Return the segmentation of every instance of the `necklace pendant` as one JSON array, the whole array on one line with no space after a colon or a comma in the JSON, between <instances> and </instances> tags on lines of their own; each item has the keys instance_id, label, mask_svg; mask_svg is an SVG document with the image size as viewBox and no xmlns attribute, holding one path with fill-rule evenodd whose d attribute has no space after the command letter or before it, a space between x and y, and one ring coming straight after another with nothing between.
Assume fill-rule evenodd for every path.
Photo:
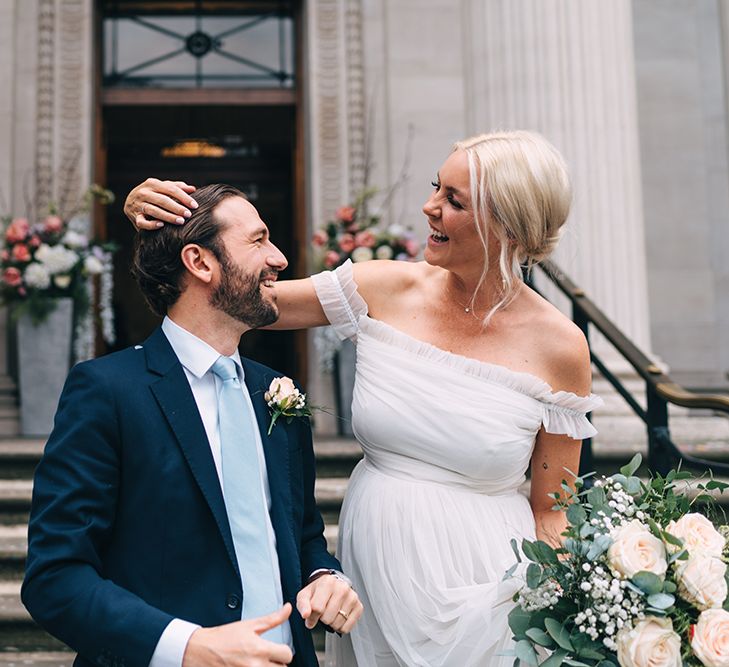
<instances>
[{"instance_id":1,"label":"necklace pendant","mask_svg":"<svg viewBox=\"0 0 729 667\"><path fill-rule=\"evenodd\" d=\"M467 307L464 309L465 313L469 313L470 311L470 307Z\"/></svg>"}]
</instances>

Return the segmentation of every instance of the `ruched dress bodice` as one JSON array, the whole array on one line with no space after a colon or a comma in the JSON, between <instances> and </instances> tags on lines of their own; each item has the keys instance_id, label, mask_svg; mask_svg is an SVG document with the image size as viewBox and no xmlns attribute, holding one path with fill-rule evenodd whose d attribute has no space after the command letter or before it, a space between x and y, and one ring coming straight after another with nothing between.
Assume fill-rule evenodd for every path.
<instances>
[{"instance_id":1,"label":"ruched dress bodice","mask_svg":"<svg viewBox=\"0 0 729 667\"><path fill-rule=\"evenodd\" d=\"M534 521L527 498L519 493L540 428L581 440L596 433L585 415L601 403L600 398L553 391L546 382L534 376L453 354L412 337L367 315L367 305L357 291L350 262L335 270L312 277L318 297L338 336L355 341L357 356L352 412L353 430L365 453L352 475L340 518L338 556L364 603L366 612L350 638L328 642L327 665L387 667L397 665L450 666L511 665L514 659L497 655L509 646L508 616L516 582L503 580L503 574L514 562L509 539L534 538Z\"/></svg>"}]
</instances>

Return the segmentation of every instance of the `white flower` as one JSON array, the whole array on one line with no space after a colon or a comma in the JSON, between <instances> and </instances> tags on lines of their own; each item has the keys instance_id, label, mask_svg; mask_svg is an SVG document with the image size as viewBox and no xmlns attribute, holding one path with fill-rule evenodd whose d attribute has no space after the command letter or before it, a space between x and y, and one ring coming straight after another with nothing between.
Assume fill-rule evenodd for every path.
<instances>
[{"instance_id":1,"label":"white flower","mask_svg":"<svg viewBox=\"0 0 729 667\"><path fill-rule=\"evenodd\" d=\"M689 513L679 519L668 524L666 531L672 535L683 540L685 547L691 556L703 553L720 559L726 543L725 538L718 532L707 518L697 513Z\"/></svg>"},{"instance_id":2,"label":"white flower","mask_svg":"<svg viewBox=\"0 0 729 667\"><path fill-rule=\"evenodd\" d=\"M29 287L39 289L45 289L49 287L50 283L50 276L49 272L45 266L37 262L33 262L26 267L23 276L24 281Z\"/></svg>"},{"instance_id":3,"label":"white flower","mask_svg":"<svg viewBox=\"0 0 729 667\"><path fill-rule=\"evenodd\" d=\"M691 647L694 653L706 667L729 667L729 612L722 609L711 609L701 613L697 623L694 627L694 632L691 641Z\"/></svg>"},{"instance_id":4,"label":"white flower","mask_svg":"<svg viewBox=\"0 0 729 667\"><path fill-rule=\"evenodd\" d=\"M667 565L665 549L663 542L657 538L639 520L634 520L622 525L611 535L613 542L608 550L608 561L613 568L625 577L629 578L641 571L651 572L662 577L667 569Z\"/></svg>"},{"instance_id":5,"label":"white flower","mask_svg":"<svg viewBox=\"0 0 729 667\"><path fill-rule=\"evenodd\" d=\"M619 632L617 642L618 661L621 667L682 667L681 650L681 642L679 636L674 632L671 620L667 618L648 617L638 623L631 629L624 629Z\"/></svg>"},{"instance_id":6,"label":"white flower","mask_svg":"<svg viewBox=\"0 0 729 667\"><path fill-rule=\"evenodd\" d=\"M43 263L50 274L65 273L69 272L76 264L79 260L78 254L62 245L50 246L46 244L42 244L37 250L35 254L35 259Z\"/></svg>"},{"instance_id":7,"label":"white flower","mask_svg":"<svg viewBox=\"0 0 729 667\"><path fill-rule=\"evenodd\" d=\"M71 282L71 276L67 274L58 275L54 276L53 281L56 286L61 289L64 289L68 288Z\"/></svg>"},{"instance_id":8,"label":"white flower","mask_svg":"<svg viewBox=\"0 0 729 667\"><path fill-rule=\"evenodd\" d=\"M94 255L90 255L85 258L84 263L84 268L87 273L91 275L96 275L101 274L104 269L104 266L100 259Z\"/></svg>"},{"instance_id":9,"label":"white flower","mask_svg":"<svg viewBox=\"0 0 729 667\"><path fill-rule=\"evenodd\" d=\"M375 254L376 258L382 260L388 260L392 258L394 254L394 252L390 246L386 245L382 245L376 249Z\"/></svg>"},{"instance_id":10,"label":"white flower","mask_svg":"<svg viewBox=\"0 0 729 667\"><path fill-rule=\"evenodd\" d=\"M88 239L86 235L82 233L73 230L69 230L64 236L61 242L70 248L85 248L88 244Z\"/></svg>"},{"instance_id":11,"label":"white flower","mask_svg":"<svg viewBox=\"0 0 729 667\"><path fill-rule=\"evenodd\" d=\"M725 578L727 565L719 559L708 555L701 554L691 558L677 567L678 583L678 594L685 600L701 610L722 607L727 597L727 582Z\"/></svg>"},{"instance_id":12,"label":"white flower","mask_svg":"<svg viewBox=\"0 0 729 667\"><path fill-rule=\"evenodd\" d=\"M352 253L351 256L352 261L356 263L366 261L373 259L374 255L372 249L364 246L360 246L362 247L355 248Z\"/></svg>"}]
</instances>

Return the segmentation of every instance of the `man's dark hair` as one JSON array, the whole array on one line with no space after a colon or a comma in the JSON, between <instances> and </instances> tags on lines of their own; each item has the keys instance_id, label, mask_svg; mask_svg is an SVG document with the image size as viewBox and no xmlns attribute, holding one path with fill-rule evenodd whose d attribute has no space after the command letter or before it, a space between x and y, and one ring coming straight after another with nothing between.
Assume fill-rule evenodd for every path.
<instances>
[{"instance_id":1,"label":"man's dark hair","mask_svg":"<svg viewBox=\"0 0 729 667\"><path fill-rule=\"evenodd\" d=\"M150 308L159 316L164 316L168 310L178 299L182 290L182 280L186 270L181 258L181 251L187 244L195 244L210 250L219 261L226 255L225 250L219 239L219 235L225 228L225 224L214 216L214 209L224 200L230 197L247 197L235 187L224 184L213 184L201 188L195 191L194 196L199 208L193 210L190 218L183 225L165 224L160 230L139 232L136 238L132 272Z\"/></svg>"}]
</instances>

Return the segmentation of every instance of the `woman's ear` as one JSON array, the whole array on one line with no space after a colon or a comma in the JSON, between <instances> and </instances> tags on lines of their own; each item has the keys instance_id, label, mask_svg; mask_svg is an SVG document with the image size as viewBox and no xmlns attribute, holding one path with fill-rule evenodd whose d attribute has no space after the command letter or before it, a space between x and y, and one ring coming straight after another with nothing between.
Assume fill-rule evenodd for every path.
<instances>
[{"instance_id":1,"label":"woman's ear","mask_svg":"<svg viewBox=\"0 0 729 667\"><path fill-rule=\"evenodd\" d=\"M217 266L217 260L211 251L196 244L189 244L184 246L181 252L181 259L186 269L192 276L205 283L212 283L214 271Z\"/></svg>"}]
</instances>

